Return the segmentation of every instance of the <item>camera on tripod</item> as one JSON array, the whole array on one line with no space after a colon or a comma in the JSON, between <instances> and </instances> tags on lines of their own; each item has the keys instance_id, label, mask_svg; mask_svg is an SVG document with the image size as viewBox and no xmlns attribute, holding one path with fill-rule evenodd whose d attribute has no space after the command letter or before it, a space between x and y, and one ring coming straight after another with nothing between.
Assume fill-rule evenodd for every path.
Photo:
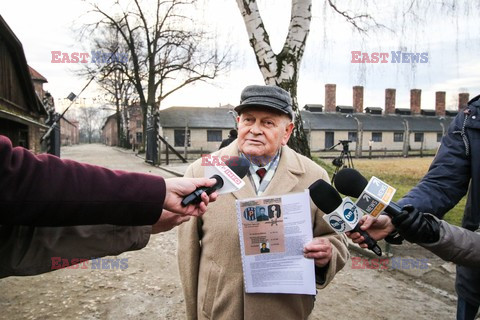
<instances>
[{"instance_id":1,"label":"camera on tripod","mask_svg":"<svg viewBox=\"0 0 480 320\"><path fill-rule=\"evenodd\" d=\"M344 151L348 151L349 147L349 143L353 142L350 140L339 140L339 143L341 143L343 147Z\"/></svg>"},{"instance_id":2,"label":"camera on tripod","mask_svg":"<svg viewBox=\"0 0 480 320\"><path fill-rule=\"evenodd\" d=\"M332 182L334 181L335 177L338 172L342 167L344 168L348 167L350 168L354 168L353 161L351 154L349 150L349 143L353 142L350 140L339 140L339 143L338 143L330 148L328 149L331 150L335 148L335 147L340 145L340 143L343 147L343 148L340 155L332 160L332 164L336 167L335 171L332 177Z\"/></svg>"}]
</instances>

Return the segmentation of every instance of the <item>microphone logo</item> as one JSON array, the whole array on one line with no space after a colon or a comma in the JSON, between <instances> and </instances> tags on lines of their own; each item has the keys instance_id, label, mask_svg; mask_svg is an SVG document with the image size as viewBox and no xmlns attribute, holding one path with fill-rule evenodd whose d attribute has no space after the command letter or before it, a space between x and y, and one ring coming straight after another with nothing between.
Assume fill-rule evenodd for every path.
<instances>
[{"instance_id":1,"label":"microphone logo","mask_svg":"<svg viewBox=\"0 0 480 320\"><path fill-rule=\"evenodd\" d=\"M352 202L348 201L347 201L343 203L343 214L346 220L351 223L356 223L357 220L358 222L358 213L357 208Z\"/></svg>"},{"instance_id":2,"label":"microphone logo","mask_svg":"<svg viewBox=\"0 0 480 320\"><path fill-rule=\"evenodd\" d=\"M323 217L326 222L338 233L342 233L344 232L353 230L357 224L360 218L363 214L349 197L345 197L342 202L332 213L328 214Z\"/></svg>"},{"instance_id":3,"label":"microphone logo","mask_svg":"<svg viewBox=\"0 0 480 320\"><path fill-rule=\"evenodd\" d=\"M346 225L344 221L338 217L334 215L330 215L329 219L329 223L330 225L335 231L340 232L344 232L346 228Z\"/></svg>"},{"instance_id":4,"label":"microphone logo","mask_svg":"<svg viewBox=\"0 0 480 320\"><path fill-rule=\"evenodd\" d=\"M240 185L242 182L242 180L232 171L227 167L226 167L224 171L227 176L232 179L235 184Z\"/></svg>"},{"instance_id":5,"label":"microphone logo","mask_svg":"<svg viewBox=\"0 0 480 320\"><path fill-rule=\"evenodd\" d=\"M396 189L390 186L376 177L372 176L372 177L363 191L357 199L356 206L371 216L376 217L388 206L394 195L396 191Z\"/></svg>"}]
</instances>

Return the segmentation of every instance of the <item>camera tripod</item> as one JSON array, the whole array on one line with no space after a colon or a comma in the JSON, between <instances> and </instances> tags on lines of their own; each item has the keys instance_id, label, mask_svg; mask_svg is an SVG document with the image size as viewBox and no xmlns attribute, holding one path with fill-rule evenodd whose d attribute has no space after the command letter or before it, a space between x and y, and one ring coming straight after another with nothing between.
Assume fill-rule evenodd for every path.
<instances>
[{"instance_id":1,"label":"camera tripod","mask_svg":"<svg viewBox=\"0 0 480 320\"><path fill-rule=\"evenodd\" d=\"M342 144L343 147L339 157L337 157L332 160L332 163L336 168L333 175L332 176L332 184L334 181L335 177L339 170L340 170L344 168L354 168L354 166L352 156L349 147L350 140L339 140L339 143L338 143L327 150L331 150L333 149L341 144Z\"/></svg>"}]
</instances>

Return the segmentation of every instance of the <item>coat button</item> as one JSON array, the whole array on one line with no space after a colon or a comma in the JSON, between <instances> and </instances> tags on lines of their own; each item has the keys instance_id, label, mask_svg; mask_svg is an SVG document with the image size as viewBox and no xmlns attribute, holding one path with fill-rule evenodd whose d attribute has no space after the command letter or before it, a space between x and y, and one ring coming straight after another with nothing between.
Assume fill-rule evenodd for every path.
<instances>
[{"instance_id":1,"label":"coat button","mask_svg":"<svg viewBox=\"0 0 480 320\"><path fill-rule=\"evenodd\" d=\"M476 119L476 118L475 114L473 117L472 115L472 119Z\"/></svg>"}]
</instances>

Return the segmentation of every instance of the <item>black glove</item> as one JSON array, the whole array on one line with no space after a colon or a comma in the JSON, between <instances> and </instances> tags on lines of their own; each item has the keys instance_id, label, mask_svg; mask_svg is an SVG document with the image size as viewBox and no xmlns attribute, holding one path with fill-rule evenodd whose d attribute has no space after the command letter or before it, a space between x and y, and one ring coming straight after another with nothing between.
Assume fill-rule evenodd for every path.
<instances>
[{"instance_id":1,"label":"black glove","mask_svg":"<svg viewBox=\"0 0 480 320\"><path fill-rule=\"evenodd\" d=\"M410 205L407 205L402 208L401 214L392 218L392 222L398 231L400 235L404 237L408 241L414 243L433 243L438 241L440 236L440 228L439 223L433 216L420 212Z\"/></svg>"}]
</instances>

